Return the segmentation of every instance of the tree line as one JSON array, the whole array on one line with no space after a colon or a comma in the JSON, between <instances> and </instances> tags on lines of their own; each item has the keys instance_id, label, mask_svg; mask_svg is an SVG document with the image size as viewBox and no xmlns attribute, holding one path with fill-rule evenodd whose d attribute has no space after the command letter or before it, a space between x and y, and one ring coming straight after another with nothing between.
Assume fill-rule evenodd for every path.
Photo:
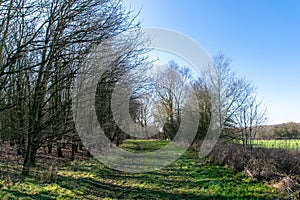
<instances>
[{"instance_id":1,"label":"tree line","mask_svg":"<svg viewBox=\"0 0 300 200\"><path fill-rule=\"evenodd\" d=\"M290 122L286 123L273 125L268 125L262 126L262 130L260 134L258 134L257 139L299 139L300 137L300 124L295 122Z\"/></svg>"},{"instance_id":2,"label":"tree line","mask_svg":"<svg viewBox=\"0 0 300 200\"><path fill-rule=\"evenodd\" d=\"M107 0L76 0L72 1L52 0L48 1L40 0L6 0L0 2L0 33L1 37L0 48L0 113L1 141L8 141L13 145L17 145L18 153L24 157L23 173L27 174L30 167L35 166L35 154L42 145L48 145L50 150L53 143L64 140L71 141L76 139L71 107L71 95L72 83L84 59L94 47L126 31L137 29L140 25L133 23L135 17L130 11L126 11L121 1ZM125 64L135 60L138 51L132 44L125 52L121 52L117 60L111 61L115 66L117 74L133 66Z\"/></svg>"},{"instance_id":3,"label":"tree line","mask_svg":"<svg viewBox=\"0 0 300 200\"><path fill-rule=\"evenodd\" d=\"M214 63L208 63L209 67L195 80L192 76L192 72L187 68L179 66L175 62L171 62L150 79L145 76L145 70L151 69L151 63L147 59L147 48L140 44L148 41L141 41L140 24L135 22L136 17L132 11L126 11L122 1L114 0L75 0L71 1L55 0L46 1L42 0L5 0L0 2L0 123L0 134L1 142L8 142L17 149L17 153L23 157L23 174L28 174L30 168L35 166L35 159L37 151L41 146L46 146L50 154L54 145L60 154L64 143L72 143L72 159L77 147L81 143L75 128L72 109L72 94L73 84L83 63L90 53L97 47L101 57L108 62L109 70L105 71L100 78L97 86L95 106L98 120L107 137L117 145L126 139L132 137L119 128L119 122L114 121L113 112L110 104L114 89L119 80L127 74L127 84L131 90L131 95L129 108L132 120L141 126L151 129L154 125L160 128L158 136L145 135L145 139L155 137L172 140L175 136L181 122L181 117L188 103L186 97L192 94L198 98L195 102L194 109L200 116L197 135L194 141L195 146L199 145L206 133L211 122L212 111L217 113L217 122L222 128L222 138L231 139L241 138L245 147L255 138L256 134L264 120L265 111L261 102L257 100L254 86L245 79L237 77L230 68L231 61L222 54L217 55L214 59ZM125 38L121 34L129 31L135 33ZM116 39L119 35L122 40ZM106 46L101 44L111 44Z\"/></svg>"},{"instance_id":4,"label":"tree line","mask_svg":"<svg viewBox=\"0 0 300 200\"><path fill-rule=\"evenodd\" d=\"M230 67L231 63L231 59L227 58L224 54L220 53L213 58L213 62L208 64L197 77L194 77L192 72L189 68L179 65L171 60L167 65L157 72L152 81L150 89L152 96L145 106L142 94L140 99L140 108L136 112L143 112L134 115L141 117L136 121L141 121L142 116L146 116L145 113L152 113L153 118L152 123L160 127L161 133L156 136L156 138L172 140L175 136L180 125L182 115L187 105L192 103L186 99L193 94L196 98L192 109L199 114L199 120L196 138L194 140L194 144L198 148L212 123L222 128L221 137L226 140L241 140L244 146L250 146L255 137L262 129L262 125L265 124L267 111L261 100L257 99L255 86L249 81L244 78L239 78ZM216 118L214 122L211 121L213 112ZM149 100L149 93L147 97Z\"/></svg>"}]
</instances>

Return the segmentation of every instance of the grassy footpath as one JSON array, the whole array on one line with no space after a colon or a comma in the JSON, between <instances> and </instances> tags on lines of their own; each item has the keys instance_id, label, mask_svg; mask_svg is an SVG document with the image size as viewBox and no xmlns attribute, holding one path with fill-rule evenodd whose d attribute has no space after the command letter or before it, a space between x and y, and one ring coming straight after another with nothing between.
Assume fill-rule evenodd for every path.
<instances>
[{"instance_id":1,"label":"grassy footpath","mask_svg":"<svg viewBox=\"0 0 300 200\"><path fill-rule=\"evenodd\" d=\"M48 177L42 174L48 171L41 166L32 176L24 178L19 177L17 182L0 179L0 199L104 199L206 199L282 199L283 196L276 190L265 183L257 182L245 177L242 173L235 173L229 169L215 165L205 163L203 160L199 160L193 152L187 152L177 161L163 170L140 174L131 174L115 171L108 168L93 159L89 159L82 161L69 162L58 167L57 176L54 181L50 181ZM142 151L148 151L153 149L157 149L166 144L166 142L152 141L127 141L123 146L123 148L133 151L137 149L137 144ZM17 176L19 172L13 170L20 168L17 166L10 166L10 171L13 177Z\"/></svg>"}]
</instances>

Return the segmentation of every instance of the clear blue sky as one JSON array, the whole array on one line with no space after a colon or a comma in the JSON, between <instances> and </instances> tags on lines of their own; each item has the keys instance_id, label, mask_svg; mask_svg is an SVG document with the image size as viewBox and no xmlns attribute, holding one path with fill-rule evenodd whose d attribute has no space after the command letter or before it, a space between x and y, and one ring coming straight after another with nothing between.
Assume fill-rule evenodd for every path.
<instances>
[{"instance_id":1,"label":"clear blue sky","mask_svg":"<svg viewBox=\"0 0 300 200\"><path fill-rule=\"evenodd\" d=\"M183 33L197 41L212 57L220 52L233 59L232 68L239 76L244 77L253 82L258 89L258 96L263 99L268 109L269 124L281 123L291 121L300 122L300 6L300 0L294 0L196 0L125 0L126 4L136 11L142 10L138 18L142 23L142 27L159 27L173 29Z\"/></svg>"}]
</instances>

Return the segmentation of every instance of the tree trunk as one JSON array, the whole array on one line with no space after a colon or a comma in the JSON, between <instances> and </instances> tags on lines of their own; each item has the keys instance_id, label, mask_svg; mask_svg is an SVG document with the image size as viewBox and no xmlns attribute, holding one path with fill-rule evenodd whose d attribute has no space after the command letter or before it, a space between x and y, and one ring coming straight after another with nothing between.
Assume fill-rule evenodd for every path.
<instances>
[{"instance_id":1,"label":"tree trunk","mask_svg":"<svg viewBox=\"0 0 300 200\"><path fill-rule=\"evenodd\" d=\"M63 158L62 147L64 146L60 143L58 143L57 146L57 155L59 158Z\"/></svg>"},{"instance_id":2,"label":"tree trunk","mask_svg":"<svg viewBox=\"0 0 300 200\"><path fill-rule=\"evenodd\" d=\"M71 158L71 161L74 161L74 157L77 147L77 145L73 143L72 144Z\"/></svg>"},{"instance_id":3,"label":"tree trunk","mask_svg":"<svg viewBox=\"0 0 300 200\"><path fill-rule=\"evenodd\" d=\"M48 154L51 154L52 152L52 143L50 141L47 146L48 150Z\"/></svg>"},{"instance_id":4,"label":"tree trunk","mask_svg":"<svg viewBox=\"0 0 300 200\"><path fill-rule=\"evenodd\" d=\"M91 152L90 154L91 147L89 145L87 148L87 157L92 157Z\"/></svg>"},{"instance_id":5,"label":"tree trunk","mask_svg":"<svg viewBox=\"0 0 300 200\"><path fill-rule=\"evenodd\" d=\"M28 175L29 173L29 171L31 167L35 167L35 158L37 150L37 149L34 145L30 144L28 144L28 145L24 161L23 166L22 174L24 175Z\"/></svg>"},{"instance_id":6,"label":"tree trunk","mask_svg":"<svg viewBox=\"0 0 300 200\"><path fill-rule=\"evenodd\" d=\"M25 140L24 136L21 136L17 143L17 155L21 155L24 159L25 157L26 149L25 144Z\"/></svg>"},{"instance_id":7,"label":"tree trunk","mask_svg":"<svg viewBox=\"0 0 300 200\"><path fill-rule=\"evenodd\" d=\"M73 144L74 146L74 152L77 153L78 153L78 145L77 144Z\"/></svg>"},{"instance_id":8,"label":"tree trunk","mask_svg":"<svg viewBox=\"0 0 300 200\"><path fill-rule=\"evenodd\" d=\"M37 135L38 131L37 127L35 130L34 126L29 126L31 127L28 132L27 135L27 146L25 154L25 158L23 163L23 167L22 174L24 175L28 175L31 167L35 167L35 159L36 153L38 149L38 145L37 144L34 140L34 138L33 136Z\"/></svg>"}]
</instances>

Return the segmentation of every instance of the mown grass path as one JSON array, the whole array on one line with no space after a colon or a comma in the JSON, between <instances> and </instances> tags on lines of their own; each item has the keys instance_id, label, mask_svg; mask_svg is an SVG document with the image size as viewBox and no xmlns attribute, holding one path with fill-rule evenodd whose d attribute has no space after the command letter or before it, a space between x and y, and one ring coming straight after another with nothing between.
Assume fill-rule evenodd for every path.
<instances>
[{"instance_id":1,"label":"mown grass path","mask_svg":"<svg viewBox=\"0 0 300 200\"><path fill-rule=\"evenodd\" d=\"M0 199L283 199L282 194L278 191L264 183L254 181L246 177L241 173L236 173L229 169L216 165L208 164L203 160L199 160L193 152L187 152L181 158L165 169L148 173L136 174L123 173L109 169L94 159L89 159L81 161L70 162L58 167L56 180L52 181L47 180L47 177L42 178L43 171L37 171L34 175L24 178L19 177L19 181L12 184L7 184L5 180L0 180ZM166 144L166 142L152 141L128 141L122 146L126 149L133 151L137 149L136 144L142 152L156 149Z\"/></svg>"}]
</instances>

